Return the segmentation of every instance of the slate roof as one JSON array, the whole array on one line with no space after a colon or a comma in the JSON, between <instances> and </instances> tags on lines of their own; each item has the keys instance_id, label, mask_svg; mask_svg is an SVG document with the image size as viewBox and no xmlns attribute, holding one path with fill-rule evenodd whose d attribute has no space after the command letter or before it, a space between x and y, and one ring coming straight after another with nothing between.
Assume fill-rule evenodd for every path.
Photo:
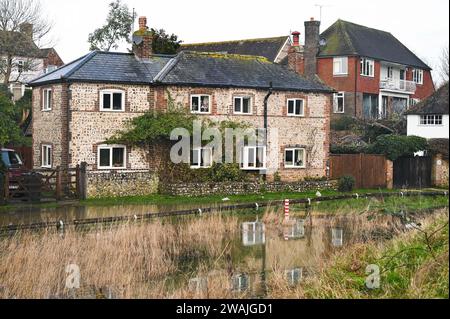
<instances>
[{"instance_id":1,"label":"slate roof","mask_svg":"<svg viewBox=\"0 0 450 319\"><path fill-rule=\"evenodd\" d=\"M164 84L209 86L216 87L238 87L267 89L272 81L273 88L279 90L291 90L314 91L331 92L331 89L318 81L311 81L280 65L270 62L267 58L254 56L227 54L184 51L179 53L161 73L156 80Z\"/></svg>"},{"instance_id":2,"label":"slate roof","mask_svg":"<svg viewBox=\"0 0 450 319\"><path fill-rule=\"evenodd\" d=\"M156 55L147 61L140 61L131 53L119 53L94 51L49 73L31 81L29 85L34 86L63 81L79 82L83 81L88 82L115 83L151 83L153 79L171 59L171 56L162 56Z\"/></svg>"},{"instance_id":3,"label":"slate roof","mask_svg":"<svg viewBox=\"0 0 450 319\"><path fill-rule=\"evenodd\" d=\"M427 65L397 39L391 33L359 25L339 19L325 31L319 37L325 40L325 44L320 47L319 56L325 57L332 56L350 56L354 55L367 57L388 62L392 62L424 69L431 70L431 68Z\"/></svg>"},{"instance_id":4,"label":"slate roof","mask_svg":"<svg viewBox=\"0 0 450 319\"><path fill-rule=\"evenodd\" d=\"M263 57L241 55L183 51L174 56L153 56L147 61L139 60L131 53L115 53L94 51L56 70L31 81L28 85L35 86L64 81L73 82L120 83L179 85L218 87L238 87L267 89L272 81L274 90L294 90L320 92L333 92L330 88L318 81L311 81L284 67L274 63Z\"/></svg>"},{"instance_id":5,"label":"slate roof","mask_svg":"<svg viewBox=\"0 0 450 319\"><path fill-rule=\"evenodd\" d=\"M449 114L449 84L448 82L440 88L432 95L426 99L420 102L408 110L405 114L415 114L419 115L424 114Z\"/></svg>"},{"instance_id":6,"label":"slate roof","mask_svg":"<svg viewBox=\"0 0 450 319\"><path fill-rule=\"evenodd\" d=\"M285 44L289 40L289 36L282 36L278 37L264 38L216 42L187 44L182 44L179 51L186 51L209 52L233 54L245 55L262 56L271 61L274 61Z\"/></svg>"}]
</instances>

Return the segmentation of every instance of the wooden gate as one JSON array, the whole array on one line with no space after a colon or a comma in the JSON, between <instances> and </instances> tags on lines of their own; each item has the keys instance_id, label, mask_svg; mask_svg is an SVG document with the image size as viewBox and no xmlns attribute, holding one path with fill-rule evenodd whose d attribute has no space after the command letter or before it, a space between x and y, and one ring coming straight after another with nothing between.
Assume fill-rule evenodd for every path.
<instances>
[{"instance_id":1,"label":"wooden gate","mask_svg":"<svg viewBox=\"0 0 450 319\"><path fill-rule=\"evenodd\" d=\"M387 188L387 176L386 171L387 167L386 163L387 161L386 157L382 155L362 154L339 154L339 155L330 155L330 177L333 179L338 179L344 176L353 176L355 179L355 188Z\"/></svg>"},{"instance_id":2,"label":"wooden gate","mask_svg":"<svg viewBox=\"0 0 450 319\"><path fill-rule=\"evenodd\" d=\"M431 187L432 185L431 177L432 169L432 157L421 157L417 156L415 157L402 157L397 159L394 163L394 186L397 188L418 188Z\"/></svg>"}]
</instances>

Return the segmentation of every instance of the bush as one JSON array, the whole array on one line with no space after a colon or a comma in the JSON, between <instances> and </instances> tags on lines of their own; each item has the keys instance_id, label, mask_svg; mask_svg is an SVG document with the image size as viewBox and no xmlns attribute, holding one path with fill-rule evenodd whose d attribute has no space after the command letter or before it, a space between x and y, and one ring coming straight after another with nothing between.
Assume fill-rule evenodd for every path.
<instances>
[{"instance_id":1,"label":"bush","mask_svg":"<svg viewBox=\"0 0 450 319\"><path fill-rule=\"evenodd\" d=\"M353 154L366 153L367 151L367 146L349 145L331 145L330 148L330 152L333 154Z\"/></svg>"},{"instance_id":2,"label":"bush","mask_svg":"<svg viewBox=\"0 0 450 319\"><path fill-rule=\"evenodd\" d=\"M355 119L354 119L351 117L347 116L343 116L338 119L334 120L331 121L331 129L337 131L341 131L348 130L352 129L352 128L356 123Z\"/></svg>"},{"instance_id":3,"label":"bush","mask_svg":"<svg viewBox=\"0 0 450 319\"><path fill-rule=\"evenodd\" d=\"M427 140L421 137L415 136L388 135L382 135L376 138L376 142L369 147L369 153L376 154L384 154L389 159L393 161L402 156L408 156L413 155L415 152L427 150Z\"/></svg>"},{"instance_id":4,"label":"bush","mask_svg":"<svg viewBox=\"0 0 450 319\"><path fill-rule=\"evenodd\" d=\"M355 178L352 176L344 176L340 178L338 184L338 190L341 192L350 192L353 190L355 183Z\"/></svg>"}]
</instances>

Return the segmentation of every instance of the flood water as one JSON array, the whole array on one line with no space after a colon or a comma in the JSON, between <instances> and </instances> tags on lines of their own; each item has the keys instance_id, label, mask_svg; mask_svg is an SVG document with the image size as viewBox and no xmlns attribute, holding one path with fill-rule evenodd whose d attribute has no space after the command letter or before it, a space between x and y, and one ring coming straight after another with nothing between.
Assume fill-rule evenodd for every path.
<instances>
[{"instance_id":1,"label":"flood water","mask_svg":"<svg viewBox=\"0 0 450 319\"><path fill-rule=\"evenodd\" d=\"M83 282L82 288L74 291L59 288L50 295L36 295L40 298L162 298L166 297L185 298L235 298L246 297L257 298L274 297L270 292L282 286L288 289L299 287L305 279L316 276L334 254L357 243L387 240L408 229L400 218L391 215L375 213L329 214L303 210L294 211L289 218L284 218L283 207L267 209L249 210L240 212L177 217L135 222L138 227L133 228L134 223L111 225L113 228L103 228L99 225L67 235L69 243L79 233L85 234L77 239L81 248L65 246L65 233L70 229L62 230L61 239L49 244L56 255L68 249L74 249L75 262L86 265L98 262L96 256L108 253L105 258L111 258L108 262L101 261L97 267L103 271L93 276L101 277L92 282ZM194 208L186 205L178 206L125 205L105 207L70 207L15 211L1 214L1 225L48 221L66 220L129 215ZM49 276L67 266L64 262L52 265L40 260L42 270L35 273L49 272ZM149 259L139 265L141 255L118 250L124 242L131 251L142 251ZM34 260L20 260L24 263L30 263L30 268L39 267ZM116 273L114 279L102 275L110 272ZM132 276L133 287L123 288L129 283ZM23 297L19 290L11 296ZM160 264L162 270L151 270ZM54 278L64 283L65 277ZM171 237L164 237L169 232Z\"/></svg>"}]
</instances>

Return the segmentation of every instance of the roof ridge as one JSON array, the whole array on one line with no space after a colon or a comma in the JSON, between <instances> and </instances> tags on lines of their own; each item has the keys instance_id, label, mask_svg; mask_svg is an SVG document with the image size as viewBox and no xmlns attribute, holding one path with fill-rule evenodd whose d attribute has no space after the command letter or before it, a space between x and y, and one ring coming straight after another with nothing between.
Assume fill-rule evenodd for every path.
<instances>
[{"instance_id":1,"label":"roof ridge","mask_svg":"<svg viewBox=\"0 0 450 319\"><path fill-rule=\"evenodd\" d=\"M268 62L272 62L270 60L263 56L251 55L238 54L230 53L212 52L192 51L187 50L183 50L183 51L179 53L183 53L191 55L201 55L215 57L224 57L237 58L251 60Z\"/></svg>"},{"instance_id":2,"label":"roof ridge","mask_svg":"<svg viewBox=\"0 0 450 319\"><path fill-rule=\"evenodd\" d=\"M83 57L82 61L75 67L66 74L60 78L67 78L74 74L77 71L83 66L90 60L91 60L93 56L94 56L99 52L97 51L92 51Z\"/></svg>"},{"instance_id":3,"label":"roof ridge","mask_svg":"<svg viewBox=\"0 0 450 319\"><path fill-rule=\"evenodd\" d=\"M182 48L184 46L192 46L203 45L220 44L231 43L251 41L271 40L274 39L288 38L289 36L287 35L285 36L266 37L260 38L254 38L235 40L216 41L214 42L203 42L193 43L181 44Z\"/></svg>"},{"instance_id":4,"label":"roof ridge","mask_svg":"<svg viewBox=\"0 0 450 319\"><path fill-rule=\"evenodd\" d=\"M154 82L160 82L164 80L164 79L167 75L175 66L178 62L180 59L182 57L180 56L186 54L183 52L181 52L169 60L164 66L153 79Z\"/></svg>"}]
</instances>

